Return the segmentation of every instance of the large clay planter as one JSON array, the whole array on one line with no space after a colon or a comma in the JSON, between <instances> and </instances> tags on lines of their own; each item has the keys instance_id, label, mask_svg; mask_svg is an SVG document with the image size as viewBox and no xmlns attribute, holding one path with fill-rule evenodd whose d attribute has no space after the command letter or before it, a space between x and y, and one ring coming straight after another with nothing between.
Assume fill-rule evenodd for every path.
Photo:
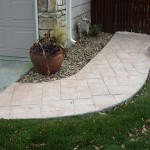
<instances>
[{"instance_id":1,"label":"large clay planter","mask_svg":"<svg viewBox=\"0 0 150 150\"><path fill-rule=\"evenodd\" d=\"M41 54L35 52L31 50L30 51L30 57L33 64L38 73L43 74L48 74L50 70L50 74L53 74L60 70L62 64L64 59L64 55L62 51L61 51L54 55L53 56L49 55L46 56L46 60L42 53L39 53Z\"/></svg>"}]
</instances>

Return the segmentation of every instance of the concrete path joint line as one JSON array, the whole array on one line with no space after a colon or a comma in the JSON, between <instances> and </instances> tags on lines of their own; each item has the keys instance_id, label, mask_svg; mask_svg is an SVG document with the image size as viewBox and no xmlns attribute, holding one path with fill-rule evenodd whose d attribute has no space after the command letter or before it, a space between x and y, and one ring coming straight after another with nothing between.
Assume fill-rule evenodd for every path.
<instances>
[{"instance_id":1,"label":"concrete path joint line","mask_svg":"<svg viewBox=\"0 0 150 150\"><path fill-rule=\"evenodd\" d=\"M124 32L117 32L113 37L109 43L81 70L77 74L67 78L55 81L44 83L15 83L13 84L0 94L0 118L11 119L34 118L50 118L57 117L70 116L99 111L110 108L123 102L129 99L137 93L143 86L147 78L149 72L150 66L150 57L147 55L145 53L148 47L150 47L150 36L146 35Z\"/></svg>"}]
</instances>

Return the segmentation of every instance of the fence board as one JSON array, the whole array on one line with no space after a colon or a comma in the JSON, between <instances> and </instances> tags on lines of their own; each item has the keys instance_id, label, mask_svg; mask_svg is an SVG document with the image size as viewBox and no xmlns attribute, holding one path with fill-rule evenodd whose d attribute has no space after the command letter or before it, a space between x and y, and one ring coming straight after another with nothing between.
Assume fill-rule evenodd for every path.
<instances>
[{"instance_id":1,"label":"fence board","mask_svg":"<svg viewBox=\"0 0 150 150\"><path fill-rule=\"evenodd\" d=\"M145 33L150 34L150 0L92 0L91 4L92 24L101 24L103 27L103 31L108 32L114 33L116 31L127 31L134 32Z\"/></svg>"}]
</instances>

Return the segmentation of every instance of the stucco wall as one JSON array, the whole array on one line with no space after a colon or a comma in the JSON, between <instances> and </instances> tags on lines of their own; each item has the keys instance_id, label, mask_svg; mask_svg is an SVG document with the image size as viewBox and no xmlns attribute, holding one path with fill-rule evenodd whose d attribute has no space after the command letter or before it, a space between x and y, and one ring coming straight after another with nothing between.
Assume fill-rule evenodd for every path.
<instances>
[{"instance_id":1,"label":"stucco wall","mask_svg":"<svg viewBox=\"0 0 150 150\"><path fill-rule=\"evenodd\" d=\"M77 37L76 28L77 28L76 25L77 17L79 14L80 13L83 11L84 11L86 15L90 20L91 18L91 0L72 0L72 26L73 38L76 38Z\"/></svg>"}]
</instances>

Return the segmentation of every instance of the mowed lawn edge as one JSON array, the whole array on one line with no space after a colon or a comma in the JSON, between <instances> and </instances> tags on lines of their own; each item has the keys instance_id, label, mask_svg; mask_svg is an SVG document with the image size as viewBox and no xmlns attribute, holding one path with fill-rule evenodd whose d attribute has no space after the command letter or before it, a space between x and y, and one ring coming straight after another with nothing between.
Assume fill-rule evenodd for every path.
<instances>
[{"instance_id":1,"label":"mowed lawn edge","mask_svg":"<svg viewBox=\"0 0 150 150\"><path fill-rule=\"evenodd\" d=\"M110 111L103 113L97 113L80 116L64 118L52 119L30 120L8 120L0 119L0 150L21 150L28 149L57 150L106 150L118 150L122 149L133 150L150 150L150 82L148 82L138 94L130 101L119 106L115 108Z\"/></svg>"}]
</instances>

